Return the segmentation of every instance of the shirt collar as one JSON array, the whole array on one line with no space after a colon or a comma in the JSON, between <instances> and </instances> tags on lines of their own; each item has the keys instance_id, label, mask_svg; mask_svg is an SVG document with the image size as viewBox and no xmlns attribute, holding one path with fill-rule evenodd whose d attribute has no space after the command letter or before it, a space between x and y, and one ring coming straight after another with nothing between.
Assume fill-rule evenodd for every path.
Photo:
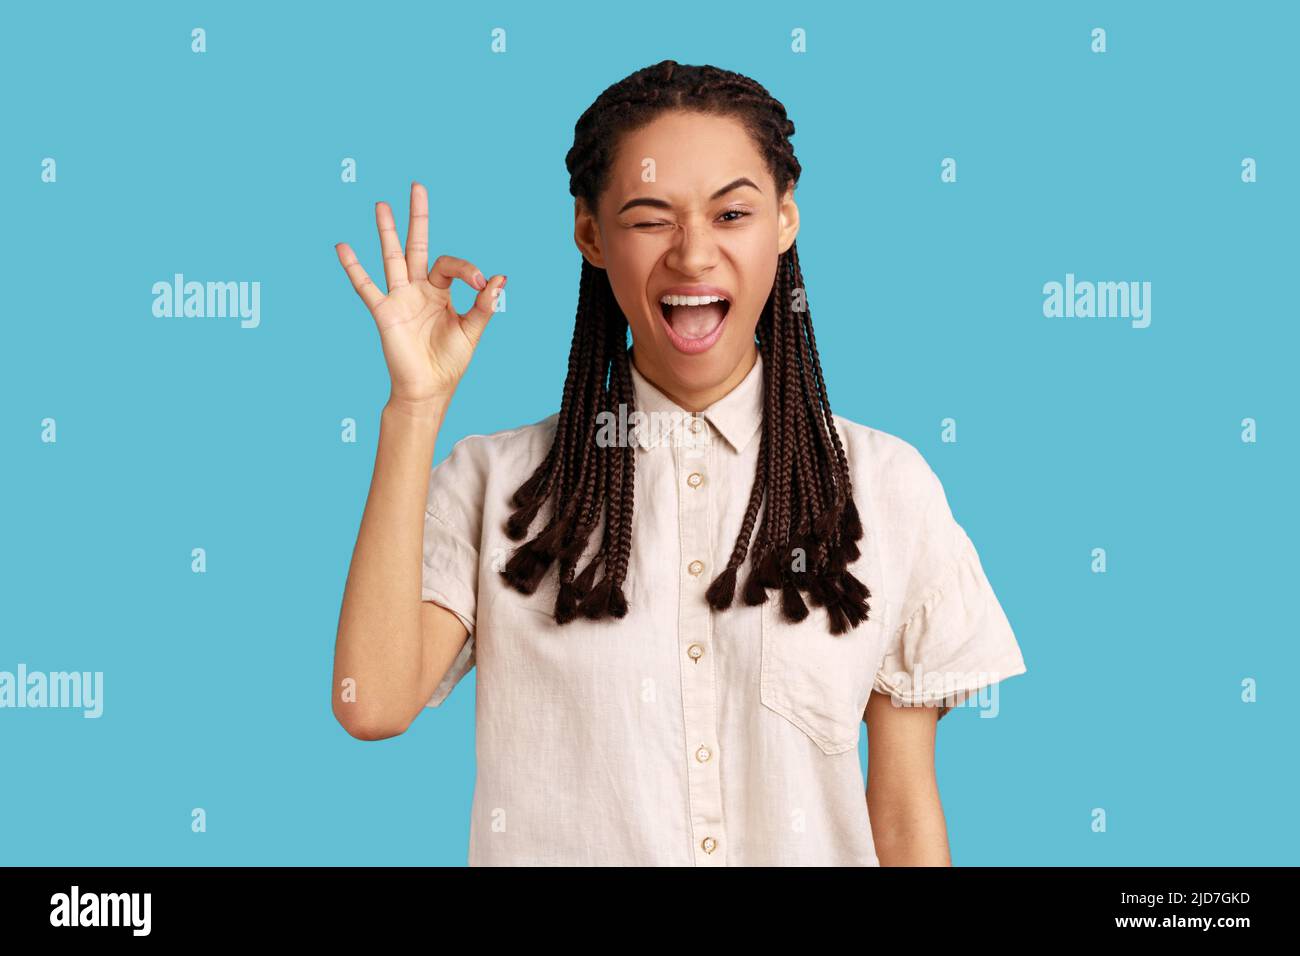
<instances>
[{"instance_id":1,"label":"shirt collar","mask_svg":"<svg viewBox=\"0 0 1300 956\"><path fill-rule=\"evenodd\" d=\"M753 366L747 374L732 390L699 413L738 452L742 452L753 438L762 423L764 401L762 355L758 352ZM636 410L644 412L676 413L688 417L691 413L682 408L641 375L629 356L629 365L634 388ZM640 447L647 447L643 441Z\"/></svg>"}]
</instances>

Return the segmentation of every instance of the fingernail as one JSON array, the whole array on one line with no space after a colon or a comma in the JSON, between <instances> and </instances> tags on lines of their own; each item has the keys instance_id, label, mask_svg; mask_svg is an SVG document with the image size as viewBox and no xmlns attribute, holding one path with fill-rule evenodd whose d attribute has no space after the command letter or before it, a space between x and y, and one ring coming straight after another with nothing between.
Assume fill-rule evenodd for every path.
<instances>
[{"instance_id":1,"label":"fingernail","mask_svg":"<svg viewBox=\"0 0 1300 956\"><path fill-rule=\"evenodd\" d=\"M481 291L486 285L486 281L481 272L476 272L474 275L474 279L475 287Z\"/></svg>"},{"instance_id":2,"label":"fingernail","mask_svg":"<svg viewBox=\"0 0 1300 956\"><path fill-rule=\"evenodd\" d=\"M503 275L502 280L501 286L504 287L507 281L507 276Z\"/></svg>"}]
</instances>

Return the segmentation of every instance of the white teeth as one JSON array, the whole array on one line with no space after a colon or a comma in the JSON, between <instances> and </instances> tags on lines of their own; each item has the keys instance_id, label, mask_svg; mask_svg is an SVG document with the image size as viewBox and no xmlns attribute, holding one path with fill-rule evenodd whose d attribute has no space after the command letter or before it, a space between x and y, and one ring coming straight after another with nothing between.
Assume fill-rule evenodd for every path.
<instances>
[{"instance_id":1,"label":"white teeth","mask_svg":"<svg viewBox=\"0 0 1300 956\"><path fill-rule=\"evenodd\" d=\"M724 297L714 295L696 296L670 295L661 296L661 303L673 306L695 306L718 302L728 302Z\"/></svg>"}]
</instances>

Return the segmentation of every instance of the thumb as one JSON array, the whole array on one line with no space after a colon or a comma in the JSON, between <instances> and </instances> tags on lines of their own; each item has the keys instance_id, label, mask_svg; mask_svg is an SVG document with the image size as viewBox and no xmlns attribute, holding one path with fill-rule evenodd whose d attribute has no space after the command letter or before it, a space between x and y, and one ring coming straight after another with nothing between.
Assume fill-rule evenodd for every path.
<instances>
[{"instance_id":1,"label":"thumb","mask_svg":"<svg viewBox=\"0 0 1300 956\"><path fill-rule=\"evenodd\" d=\"M491 278L476 297L474 306L460 318L465 332L476 345L495 311L499 295L505 286L507 277L503 274Z\"/></svg>"}]
</instances>

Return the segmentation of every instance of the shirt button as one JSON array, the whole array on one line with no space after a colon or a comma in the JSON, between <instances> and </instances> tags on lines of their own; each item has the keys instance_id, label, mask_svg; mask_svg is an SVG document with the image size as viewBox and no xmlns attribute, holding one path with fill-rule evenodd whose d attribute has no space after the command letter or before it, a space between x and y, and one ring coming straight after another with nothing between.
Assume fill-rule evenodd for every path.
<instances>
[{"instance_id":1,"label":"shirt button","mask_svg":"<svg viewBox=\"0 0 1300 956\"><path fill-rule=\"evenodd\" d=\"M689 645L688 654L694 661L700 659L704 653L704 649L703 645L696 643Z\"/></svg>"},{"instance_id":2,"label":"shirt button","mask_svg":"<svg viewBox=\"0 0 1300 956\"><path fill-rule=\"evenodd\" d=\"M704 426L702 419L696 417L691 419L690 427L693 432L698 433L702 431Z\"/></svg>"},{"instance_id":3,"label":"shirt button","mask_svg":"<svg viewBox=\"0 0 1300 956\"><path fill-rule=\"evenodd\" d=\"M704 852L711 854L716 849L717 841L711 837L707 837L702 840L701 845Z\"/></svg>"},{"instance_id":4,"label":"shirt button","mask_svg":"<svg viewBox=\"0 0 1300 956\"><path fill-rule=\"evenodd\" d=\"M692 560L688 566L688 570L691 575L696 576L700 575L704 569L704 563L698 560Z\"/></svg>"},{"instance_id":5,"label":"shirt button","mask_svg":"<svg viewBox=\"0 0 1300 956\"><path fill-rule=\"evenodd\" d=\"M696 472L692 472L687 479L687 483L692 487L699 487L703 481L703 474Z\"/></svg>"},{"instance_id":6,"label":"shirt button","mask_svg":"<svg viewBox=\"0 0 1300 956\"><path fill-rule=\"evenodd\" d=\"M711 756L711 752L708 747L701 745L696 752L696 757L697 761L703 763L708 761Z\"/></svg>"}]
</instances>

